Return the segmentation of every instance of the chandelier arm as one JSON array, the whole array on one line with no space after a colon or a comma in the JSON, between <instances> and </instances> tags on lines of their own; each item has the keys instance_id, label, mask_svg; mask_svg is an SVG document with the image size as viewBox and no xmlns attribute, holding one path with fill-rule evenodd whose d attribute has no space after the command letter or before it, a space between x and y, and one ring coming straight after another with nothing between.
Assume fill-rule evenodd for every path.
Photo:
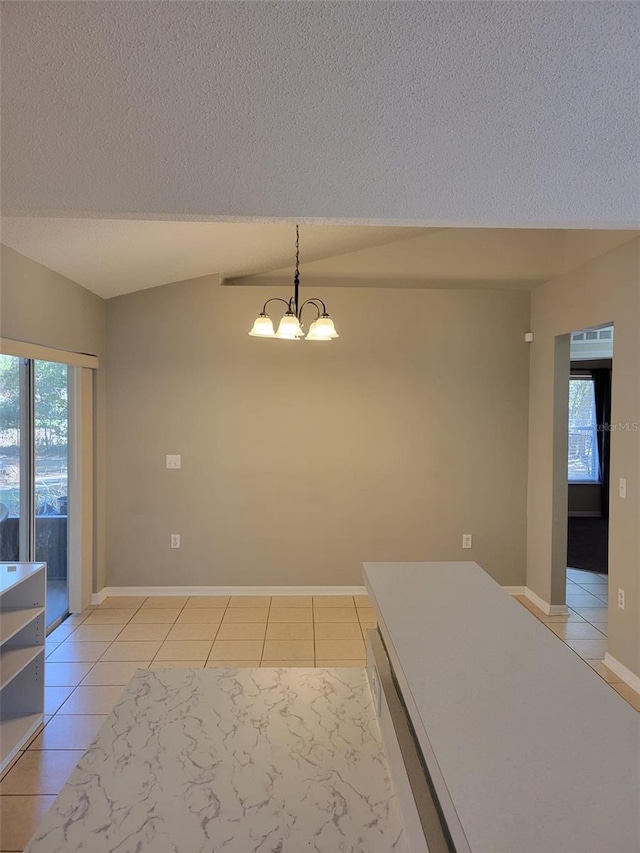
<instances>
[{"instance_id":1,"label":"chandelier arm","mask_svg":"<svg viewBox=\"0 0 640 853\"><path fill-rule=\"evenodd\" d=\"M279 297L275 297L267 300L264 304L262 311L263 314L265 314L267 305L271 302L276 301L282 302L284 304L289 308L291 307L291 300L288 301Z\"/></svg>"},{"instance_id":2,"label":"chandelier arm","mask_svg":"<svg viewBox=\"0 0 640 853\"><path fill-rule=\"evenodd\" d=\"M321 312L318 303L320 303L324 312L326 313L326 307L323 301L317 298L308 298L300 307L298 316L300 320L301 319L303 308L308 304L312 304L316 308L317 314L316 320L321 316Z\"/></svg>"},{"instance_id":3,"label":"chandelier arm","mask_svg":"<svg viewBox=\"0 0 640 853\"><path fill-rule=\"evenodd\" d=\"M320 317L320 309L318 303L322 306L322 313L325 314L327 313L327 307L322 300L316 296L312 296L312 297L301 304L300 309L300 314L302 314L302 310L310 301L312 305L314 305L318 313L318 317Z\"/></svg>"}]
</instances>

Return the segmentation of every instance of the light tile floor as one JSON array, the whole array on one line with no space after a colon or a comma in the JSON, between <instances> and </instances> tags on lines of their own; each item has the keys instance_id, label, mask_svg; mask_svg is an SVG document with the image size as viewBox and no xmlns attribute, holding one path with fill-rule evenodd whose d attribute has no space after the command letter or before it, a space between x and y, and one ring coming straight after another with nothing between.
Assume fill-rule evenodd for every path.
<instances>
[{"instance_id":1,"label":"light tile floor","mask_svg":"<svg viewBox=\"0 0 640 853\"><path fill-rule=\"evenodd\" d=\"M607 630L608 576L571 568L567 568L566 602L568 607L568 614L560 616L548 616L522 595L515 598L552 631L589 665L636 710L640 712L640 695L604 664L603 660L607 649Z\"/></svg>"},{"instance_id":2,"label":"light tile floor","mask_svg":"<svg viewBox=\"0 0 640 853\"><path fill-rule=\"evenodd\" d=\"M47 638L46 697L45 725L0 780L0 852L21 851L137 668L241 666L364 666L364 633L377 624L368 596L211 597L112 598L78 616L71 616ZM601 663L606 649L606 577L569 569L567 581L569 616L548 617L526 600L521 603L569 645L636 709L640 710L640 698Z\"/></svg>"},{"instance_id":3,"label":"light tile floor","mask_svg":"<svg viewBox=\"0 0 640 853\"><path fill-rule=\"evenodd\" d=\"M46 724L16 759L0 781L0 852L22 851L39 822L97 732L137 668L155 667L365 666L364 632L377 624L367 596L177 597L114 597L78 616L71 616L46 639Z\"/></svg>"}]
</instances>

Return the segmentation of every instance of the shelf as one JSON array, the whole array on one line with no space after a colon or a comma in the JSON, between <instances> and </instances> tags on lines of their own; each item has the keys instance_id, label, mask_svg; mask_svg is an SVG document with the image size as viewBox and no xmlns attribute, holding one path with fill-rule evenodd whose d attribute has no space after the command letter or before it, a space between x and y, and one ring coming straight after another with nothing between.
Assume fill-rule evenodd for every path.
<instances>
[{"instance_id":1,"label":"shelf","mask_svg":"<svg viewBox=\"0 0 640 853\"><path fill-rule=\"evenodd\" d=\"M0 689L2 689L30 663L38 657L43 651L43 646L24 646L22 647L7 647L0 652Z\"/></svg>"},{"instance_id":2,"label":"shelf","mask_svg":"<svg viewBox=\"0 0 640 853\"><path fill-rule=\"evenodd\" d=\"M12 759L25 745L43 721L45 669L44 657L46 585L46 563L0 563L0 683L1 697L0 720L0 770L4 769Z\"/></svg>"},{"instance_id":3,"label":"shelf","mask_svg":"<svg viewBox=\"0 0 640 853\"><path fill-rule=\"evenodd\" d=\"M43 722L44 718L42 712L20 715L0 715L0 771L4 769L23 744L34 734Z\"/></svg>"},{"instance_id":4,"label":"shelf","mask_svg":"<svg viewBox=\"0 0 640 853\"><path fill-rule=\"evenodd\" d=\"M11 610L0 610L0 644L4 643L25 627L35 620L37 617L45 612L44 606Z\"/></svg>"},{"instance_id":5,"label":"shelf","mask_svg":"<svg viewBox=\"0 0 640 853\"><path fill-rule=\"evenodd\" d=\"M0 563L0 594L4 594L35 575L44 568L45 563Z\"/></svg>"}]
</instances>

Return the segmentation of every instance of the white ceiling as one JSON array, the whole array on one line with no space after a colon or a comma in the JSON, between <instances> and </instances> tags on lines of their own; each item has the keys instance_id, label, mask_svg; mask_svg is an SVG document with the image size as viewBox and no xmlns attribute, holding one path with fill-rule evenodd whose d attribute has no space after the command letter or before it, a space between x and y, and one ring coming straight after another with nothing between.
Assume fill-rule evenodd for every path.
<instances>
[{"instance_id":1,"label":"white ceiling","mask_svg":"<svg viewBox=\"0 0 640 853\"><path fill-rule=\"evenodd\" d=\"M228 277L250 276L290 265L295 255L295 227L291 224L139 221L87 219L3 217L2 243L58 272L105 298L164 284L212 274ZM365 247L378 246L420 233L426 229L354 226L301 225L301 262L348 253Z\"/></svg>"},{"instance_id":2,"label":"white ceiling","mask_svg":"<svg viewBox=\"0 0 640 853\"><path fill-rule=\"evenodd\" d=\"M565 232L560 230L492 229L422 229L416 235L415 230L403 239L311 261L303 265L304 281L318 286L439 287L530 287L561 274L565 268ZM271 271L264 275L234 279L228 284L281 284L291 280L292 268L289 262L284 269ZM621 232L605 232L612 236Z\"/></svg>"},{"instance_id":3,"label":"white ceiling","mask_svg":"<svg viewBox=\"0 0 640 853\"><path fill-rule=\"evenodd\" d=\"M604 230L584 230L480 229L413 229L409 235L389 243L373 245L341 254L337 253L303 264L301 270L304 284L321 287L479 288L526 289L558 277L627 241L638 237L639 231ZM293 267L289 265L279 270L270 270L260 275L232 278L225 281L228 285L275 286L289 284L292 278Z\"/></svg>"},{"instance_id":4,"label":"white ceiling","mask_svg":"<svg viewBox=\"0 0 640 853\"><path fill-rule=\"evenodd\" d=\"M638 112L635 87L640 75L640 4L621 2L247 2L14 2L2 3L2 184L4 212L22 217L47 216L178 220L253 217L428 225L635 228L640 218Z\"/></svg>"},{"instance_id":5,"label":"white ceiling","mask_svg":"<svg viewBox=\"0 0 640 853\"><path fill-rule=\"evenodd\" d=\"M205 275L218 275L227 285L291 285L295 252L295 227L291 224L194 222L4 217L1 242L106 298ZM550 279L638 235L635 231L582 231L511 229L442 229L301 224L300 230L302 284L321 286L408 287L531 287Z\"/></svg>"}]
</instances>

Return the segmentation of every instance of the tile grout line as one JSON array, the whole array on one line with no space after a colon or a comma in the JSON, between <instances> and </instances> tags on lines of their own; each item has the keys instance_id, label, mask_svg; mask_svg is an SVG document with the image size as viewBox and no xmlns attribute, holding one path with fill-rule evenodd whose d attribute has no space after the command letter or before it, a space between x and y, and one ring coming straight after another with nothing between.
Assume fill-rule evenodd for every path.
<instances>
[{"instance_id":1,"label":"tile grout line","mask_svg":"<svg viewBox=\"0 0 640 853\"><path fill-rule=\"evenodd\" d=\"M314 598L311 596L312 613L311 611L312 618L312 627L313 649L313 654L314 668L317 668L318 664L317 647L316 641L317 641L316 633L315 610Z\"/></svg>"},{"instance_id":2,"label":"tile grout line","mask_svg":"<svg viewBox=\"0 0 640 853\"><path fill-rule=\"evenodd\" d=\"M131 622L135 616L144 605L149 597L145 597L144 601L136 607L132 608L119 608L122 609L132 609L135 611L124 624L114 640L108 641L107 647L97 661L86 661L92 664L89 671L87 673L79 683L73 686L71 691L69 694L56 710L50 715L50 719L44 722L42 727L37 734L41 733L52 719L59 714L65 704L73 695L76 691L78 687L83 686L82 681L86 678L97 663L101 662L104 656L112 645L124 630ZM70 634L61 641L60 646L71 639L77 628L84 624L91 614L99 610L99 605L92 608L84 619L74 627ZM103 612L112 609L119 609L117 608L103 608ZM33 743L35 736L31 740L29 744ZM109 625L111 623L104 623L105 625ZM92 685L83 685L86 686L94 686ZM111 686L109 685L101 685L104 686ZM95 626L98 627L99 623ZM93 641L97 642L101 641Z\"/></svg>"},{"instance_id":3,"label":"tile grout line","mask_svg":"<svg viewBox=\"0 0 640 853\"><path fill-rule=\"evenodd\" d=\"M261 653L259 661L259 668L262 668L262 664L264 660L264 654L266 643L266 639L270 617L272 604L273 600L273 596L269 596L269 604L267 610L267 620L265 624L264 634Z\"/></svg>"},{"instance_id":4,"label":"tile grout line","mask_svg":"<svg viewBox=\"0 0 640 853\"><path fill-rule=\"evenodd\" d=\"M216 629L214 636L207 658L204 662L203 669L206 669L208 664L211 659L211 655L213 650L213 646L216 641L221 628L224 621L224 618L230 605L231 596L227 596L227 603L223 610L223 614L219 623Z\"/></svg>"},{"instance_id":5,"label":"tile grout line","mask_svg":"<svg viewBox=\"0 0 640 853\"><path fill-rule=\"evenodd\" d=\"M172 629L178 622L180 616L187 606L191 596L186 596L186 600L180 609L175 619L170 623L157 623L160 624L170 624L171 627L165 636L163 640L161 640L155 655L154 654L146 668L149 669L151 664L155 662L162 646L167 640L167 638ZM147 601L154 596L148 596L140 607L141 609ZM135 614L130 618L133 619ZM147 623L151 625L155 623ZM131 619L127 624L130 624ZM163 608L156 608L159 609L165 609ZM152 609L157 609L155 608L149 608Z\"/></svg>"}]
</instances>

